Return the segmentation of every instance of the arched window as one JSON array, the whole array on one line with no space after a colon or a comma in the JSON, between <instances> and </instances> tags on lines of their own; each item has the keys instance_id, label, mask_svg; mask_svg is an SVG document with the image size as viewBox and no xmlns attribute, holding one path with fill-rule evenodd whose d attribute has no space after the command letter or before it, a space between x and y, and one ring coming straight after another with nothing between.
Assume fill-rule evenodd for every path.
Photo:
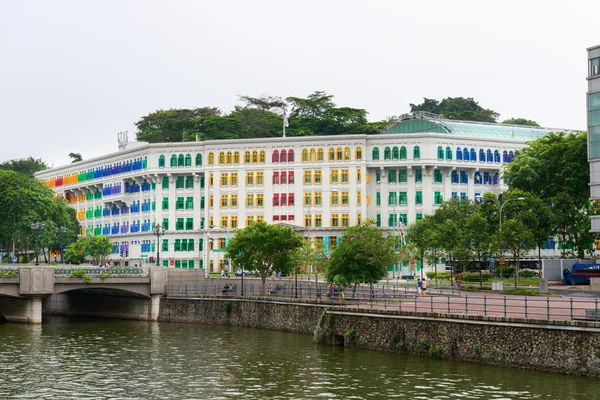
<instances>
[{"instance_id":1,"label":"arched window","mask_svg":"<svg viewBox=\"0 0 600 400\"><path fill-rule=\"evenodd\" d=\"M311 149L310 152L310 162L315 162L316 160L316 153L315 149Z\"/></svg>"},{"instance_id":2,"label":"arched window","mask_svg":"<svg viewBox=\"0 0 600 400\"><path fill-rule=\"evenodd\" d=\"M170 166L173 167L177 167L177 157L176 155L172 155L170 161Z\"/></svg>"},{"instance_id":3,"label":"arched window","mask_svg":"<svg viewBox=\"0 0 600 400\"><path fill-rule=\"evenodd\" d=\"M185 159L183 155L181 153L178 157L178 167L183 167L185 164Z\"/></svg>"},{"instance_id":4,"label":"arched window","mask_svg":"<svg viewBox=\"0 0 600 400\"><path fill-rule=\"evenodd\" d=\"M475 149L471 148L470 151L470 160L473 161L477 161L477 155Z\"/></svg>"},{"instance_id":5,"label":"arched window","mask_svg":"<svg viewBox=\"0 0 600 400\"><path fill-rule=\"evenodd\" d=\"M232 154L231 152L227 152L226 157L226 163L228 164L232 164Z\"/></svg>"},{"instance_id":6,"label":"arched window","mask_svg":"<svg viewBox=\"0 0 600 400\"><path fill-rule=\"evenodd\" d=\"M394 146L392 150L392 160L398 160L399 158L399 152L398 147Z\"/></svg>"},{"instance_id":7,"label":"arched window","mask_svg":"<svg viewBox=\"0 0 600 400\"><path fill-rule=\"evenodd\" d=\"M509 151L508 157L508 161L511 162L513 161L511 160L513 160L515 156L513 151L511 151L513 150Z\"/></svg>"},{"instance_id":8,"label":"arched window","mask_svg":"<svg viewBox=\"0 0 600 400\"><path fill-rule=\"evenodd\" d=\"M493 177L493 185L498 185L499 183L499 176L498 172L496 172Z\"/></svg>"},{"instance_id":9,"label":"arched window","mask_svg":"<svg viewBox=\"0 0 600 400\"><path fill-rule=\"evenodd\" d=\"M462 160L462 152L461 148L457 148L456 151L456 160Z\"/></svg>"},{"instance_id":10,"label":"arched window","mask_svg":"<svg viewBox=\"0 0 600 400\"><path fill-rule=\"evenodd\" d=\"M463 151L463 160L465 161L469 161L470 157L469 156L469 150L466 148L464 148Z\"/></svg>"},{"instance_id":11,"label":"arched window","mask_svg":"<svg viewBox=\"0 0 600 400\"><path fill-rule=\"evenodd\" d=\"M355 151L355 159L358 160L362 160L362 151L361 147L358 147Z\"/></svg>"},{"instance_id":12,"label":"arched window","mask_svg":"<svg viewBox=\"0 0 600 400\"><path fill-rule=\"evenodd\" d=\"M482 183L481 180L481 175L479 171L476 171L474 175L474 184L480 185Z\"/></svg>"},{"instance_id":13,"label":"arched window","mask_svg":"<svg viewBox=\"0 0 600 400\"><path fill-rule=\"evenodd\" d=\"M350 148L346 147L344 150L344 160L351 160L351 152Z\"/></svg>"},{"instance_id":14,"label":"arched window","mask_svg":"<svg viewBox=\"0 0 600 400\"><path fill-rule=\"evenodd\" d=\"M407 153L405 145L400 148L400 160L404 160L407 159Z\"/></svg>"},{"instance_id":15,"label":"arched window","mask_svg":"<svg viewBox=\"0 0 600 400\"><path fill-rule=\"evenodd\" d=\"M439 160L443 160L444 158L444 152L442 147L440 146L438 146L437 155Z\"/></svg>"},{"instance_id":16,"label":"arched window","mask_svg":"<svg viewBox=\"0 0 600 400\"><path fill-rule=\"evenodd\" d=\"M188 166L192 166L192 159L190 154L187 154L185 157L185 164L186 168Z\"/></svg>"},{"instance_id":17,"label":"arched window","mask_svg":"<svg viewBox=\"0 0 600 400\"><path fill-rule=\"evenodd\" d=\"M308 162L309 158L308 157L308 151L307 149L303 149L302 152L302 162Z\"/></svg>"},{"instance_id":18,"label":"arched window","mask_svg":"<svg viewBox=\"0 0 600 400\"><path fill-rule=\"evenodd\" d=\"M384 160L390 160L391 158L391 151L390 147L386 147L384 150Z\"/></svg>"},{"instance_id":19,"label":"arched window","mask_svg":"<svg viewBox=\"0 0 600 400\"><path fill-rule=\"evenodd\" d=\"M210 152L208 155L208 163L209 165L213 165L214 163L214 153Z\"/></svg>"},{"instance_id":20,"label":"arched window","mask_svg":"<svg viewBox=\"0 0 600 400\"><path fill-rule=\"evenodd\" d=\"M420 159L420 148L419 146L415 146L413 149L413 158L416 159Z\"/></svg>"},{"instance_id":21,"label":"arched window","mask_svg":"<svg viewBox=\"0 0 600 400\"><path fill-rule=\"evenodd\" d=\"M483 149L480 149L479 154L479 161L484 161L482 162L486 161L485 153Z\"/></svg>"},{"instance_id":22,"label":"arched window","mask_svg":"<svg viewBox=\"0 0 600 400\"><path fill-rule=\"evenodd\" d=\"M455 170L453 170L451 174L451 183L459 183L459 176L457 171Z\"/></svg>"},{"instance_id":23,"label":"arched window","mask_svg":"<svg viewBox=\"0 0 600 400\"><path fill-rule=\"evenodd\" d=\"M282 150L280 154L280 162L287 162L287 154L286 150Z\"/></svg>"},{"instance_id":24,"label":"arched window","mask_svg":"<svg viewBox=\"0 0 600 400\"><path fill-rule=\"evenodd\" d=\"M486 156L487 162L493 162L493 155L490 149L488 149L486 153Z\"/></svg>"},{"instance_id":25,"label":"arched window","mask_svg":"<svg viewBox=\"0 0 600 400\"><path fill-rule=\"evenodd\" d=\"M291 149L288 152L288 162L292 163L293 161L294 163L294 151L295 150Z\"/></svg>"},{"instance_id":26,"label":"arched window","mask_svg":"<svg viewBox=\"0 0 600 400\"><path fill-rule=\"evenodd\" d=\"M468 184L468 175L466 171L460 171L460 183L463 184Z\"/></svg>"},{"instance_id":27,"label":"arched window","mask_svg":"<svg viewBox=\"0 0 600 400\"><path fill-rule=\"evenodd\" d=\"M317 151L317 161L323 161L324 159L324 150L321 148L320 147Z\"/></svg>"},{"instance_id":28,"label":"arched window","mask_svg":"<svg viewBox=\"0 0 600 400\"><path fill-rule=\"evenodd\" d=\"M379 160L379 151L378 147L374 147L372 150L372 159L375 160Z\"/></svg>"},{"instance_id":29,"label":"arched window","mask_svg":"<svg viewBox=\"0 0 600 400\"><path fill-rule=\"evenodd\" d=\"M225 154L224 152L220 152L219 155L219 164L225 164Z\"/></svg>"},{"instance_id":30,"label":"arched window","mask_svg":"<svg viewBox=\"0 0 600 400\"><path fill-rule=\"evenodd\" d=\"M498 150L495 150L494 153L494 162L495 162L499 163L500 161L500 154Z\"/></svg>"},{"instance_id":31,"label":"arched window","mask_svg":"<svg viewBox=\"0 0 600 400\"><path fill-rule=\"evenodd\" d=\"M165 167L165 159L164 155L160 155L159 159L158 160L158 167L160 168Z\"/></svg>"},{"instance_id":32,"label":"arched window","mask_svg":"<svg viewBox=\"0 0 600 400\"><path fill-rule=\"evenodd\" d=\"M328 160L331 161L335 161L335 149L331 148L330 148L328 152Z\"/></svg>"},{"instance_id":33,"label":"arched window","mask_svg":"<svg viewBox=\"0 0 600 400\"><path fill-rule=\"evenodd\" d=\"M508 153L505 149L503 152L502 162L508 162Z\"/></svg>"},{"instance_id":34,"label":"arched window","mask_svg":"<svg viewBox=\"0 0 600 400\"><path fill-rule=\"evenodd\" d=\"M196 166L201 166L202 164L202 156L199 152L196 156L195 163Z\"/></svg>"},{"instance_id":35,"label":"arched window","mask_svg":"<svg viewBox=\"0 0 600 400\"><path fill-rule=\"evenodd\" d=\"M274 150L272 154L272 163L278 163L279 161L279 152L278 150Z\"/></svg>"},{"instance_id":36,"label":"arched window","mask_svg":"<svg viewBox=\"0 0 600 400\"><path fill-rule=\"evenodd\" d=\"M341 148L337 148L336 153L336 160L340 161L343 160L343 153Z\"/></svg>"},{"instance_id":37,"label":"arched window","mask_svg":"<svg viewBox=\"0 0 600 400\"><path fill-rule=\"evenodd\" d=\"M233 160L234 164L239 164L240 162L240 153L236 151L237 152L234 152Z\"/></svg>"},{"instance_id":38,"label":"arched window","mask_svg":"<svg viewBox=\"0 0 600 400\"><path fill-rule=\"evenodd\" d=\"M259 162L264 164L266 160L266 152L263 150L261 150L259 156Z\"/></svg>"},{"instance_id":39,"label":"arched window","mask_svg":"<svg viewBox=\"0 0 600 400\"><path fill-rule=\"evenodd\" d=\"M446 147L446 159L448 160L452 160L452 157L453 153L450 147Z\"/></svg>"},{"instance_id":40,"label":"arched window","mask_svg":"<svg viewBox=\"0 0 600 400\"><path fill-rule=\"evenodd\" d=\"M253 151L252 154L252 163L258 163L258 153L257 151Z\"/></svg>"},{"instance_id":41,"label":"arched window","mask_svg":"<svg viewBox=\"0 0 600 400\"><path fill-rule=\"evenodd\" d=\"M249 151L246 151L244 154L244 163L247 164L251 163L251 155Z\"/></svg>"}]
</instances>

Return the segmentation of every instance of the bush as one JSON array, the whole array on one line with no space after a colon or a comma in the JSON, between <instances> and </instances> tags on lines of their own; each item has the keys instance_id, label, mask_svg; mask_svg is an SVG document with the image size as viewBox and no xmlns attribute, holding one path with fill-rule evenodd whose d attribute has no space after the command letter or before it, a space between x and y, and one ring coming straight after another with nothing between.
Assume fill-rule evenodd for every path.
<instances>
[{"instance_id":1,"label":"bush","mask_svg":"<svg viewBox=\"0 0 600 400\"><path fill-rule=\"evenodd\" d=\"M523 278L529 278L538 277L539 275L536 271L530 270L524 270L519 273L519 276Z\"/></svg>"},{"instance_id":2,"label":"bush","mask_svg":"<svg viewBox=\"0 0 600 400\"><path fill-rule=\"evenodd\" d=\"M358 337L358 333L356 329L357 328L352 328L345 333L345 336L348 338L351 343Z\"/></svg>"},{"instance_id":3,"label":"bush","mask_svg":"<svg viewBox=\"0 0 600 400\"><path fill-rule=\"evenodd\" d=\"M430 348L429 350L429 354L432 359L441 359L442 355L441 349L439 348Z\"/></svg>"},{"instance_id":4,"label":"bush","mask_svg":"<svg viewBox=\"0 0 600 400\"><path fill-rule=\"evenodd\" d=\"M462 273L455 276L455 279L459 279L463 282L480 282L480 275L479 273ZM488 273L482 273L481 275L481 279L484 281L489 281L491 277L492 276Z\"/></svg>"},{"instance_id":5,"label":"bush","mask_svg":"<svg viewBox=\"0 0 600 400\"><path fill-rule=\"evenodd\" d=\"M89 283L91 282L91 278L87 275L87 271L85 269L79 268L77 269L73 269L69 275L69 278L77 278L84 279L85 283Z\"/></svg>"},{"instance_id":6,"label":"bush","mask_svg":"<svg viewBox=\"0 0 600 400\"><path fill-rule=\"evenodd\" d=\"M450 273L448 272L438 272L437 275L438 279L443 280L448 280L450 277ZM435 279L436 275L435 271L429 271L431 272L427 272L426 275L427 279L430 280L430 281Z\"/></svg>"},{"instance_id":7,"label":"bush","mask_svg":"<svg viewBox=\"0 0 600 400\"><path fill-rule=\"evenodd\" d=\"M502 270L502 276L503 278L507 278L511 277L514 273L514 268L512 267L499 267L494 270L494 276L496 277L500 277L500 274Z\"/></svg>"}]
</instances>

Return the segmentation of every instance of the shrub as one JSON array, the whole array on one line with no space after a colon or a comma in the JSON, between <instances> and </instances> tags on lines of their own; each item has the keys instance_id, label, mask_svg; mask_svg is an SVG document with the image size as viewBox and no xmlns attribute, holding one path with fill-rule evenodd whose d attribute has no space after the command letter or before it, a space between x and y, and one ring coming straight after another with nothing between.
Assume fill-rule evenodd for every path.
<instances>
[{"instance_id":1,"label":"shrub","mask_svg":"<svg viewBox=\"0 0 600 400\"><path fill-rule=\"evenodd\" d=\"M432 359L441 359L442 353L440 348L430 348L429 350L429 354Z\"/></svg>"},{"instance_id":2,"label":"shrub","mask_svg":"<svg viewBox=\"0 0 600 400\"><path fill-rule=\"evenodd\" d=\"M423 349L428 350L430 347L430 342L426 339L421 342L421 347L422 345Z\"/></svg>"},{"instance_id":3,"label":"shrub","mask_svg":"<svg viewBox=\"0 0 600 400\"><path fill-rule=\"evenodd\" d=\"M397 345L400 341L401 340L399 335L395 334L393 334L391 339L393 344L396 345Z\"/></svg>"},{"instance_id":4,"label":"shrub","mask_svg":"<svg viewBox=\"0 0 600 400\"><path fill-rule=\"evenodd\" d=\"M89 283L91 282L91 278L87 275L87 271L86 270L81 268L77 268L72 270L69 275L69 278L77 278L84 279L85 283Z\"/></svg>"},{"instance_id":5,"label":"shrub","mask_svg":"<svg viewBox=\"0 0 600 400\"><path fill-rule=\"evenodd\" d=\"M437 275L438 279L441 280L448 280L450 277L450 273L448 272L438 272ZM436 274L435 271L431 271L426 273L426 276L429 281L433 280L436 278Z\"/></svg>"},{"instance_id":6,"label":"shrub","mask_svg":"<svg viewBox=\"0 0 600 400\"><path fill-rule=\"evenodd\" d=\"M346 338L348 338L350 342L352 342L358 337L358 333L356 329L357 328L352 328L345 333Z\"/></svg>"},{"instance_id":7,"label":"shrub","mask_svg":"<svg viewBox=\"0 0 600 400\"><path fill-rule=\"evenodd\" d=\"M458 279L464 282L480 282L480 277L484 282L485 281L489 281L491 277L492 276L488 273L483 273L482 272L481 277L479 273L463 273L456 275L455 279Z\"/></svg>"},{"instance_id":8,"label":"shrub","mask_svg":"<svg viewBox=\"0 0 600 400\"><path fill-rule=\"evenodd\" d=\"M514 273L514 268L512 267L499 267L494 270L494 276L496 277L500 277L500 274L502 270L502 276L503 278L507 278L511 277Z\"/></svg>"},{"instance_id":9,"label":"shrub","mask_svg":"<svg viewBox=\"0 0 600 400\"><path fill-rule=\"evenodd\" d=\"M427 279L431 280L435 279L436 273L434 272L426 272L426 275Z\"/></svg>"},{"instance_id":10,"label":"shrub","mask_svg":"<svg viewBox=\"0 0 600 400\"><path fill-rule=\"evenodd\" d=\"M524 270L519 273L519 276L523 278L528 278L537 277L539 276L537 272L532 270Z\"/></svg>"}]
</instances>

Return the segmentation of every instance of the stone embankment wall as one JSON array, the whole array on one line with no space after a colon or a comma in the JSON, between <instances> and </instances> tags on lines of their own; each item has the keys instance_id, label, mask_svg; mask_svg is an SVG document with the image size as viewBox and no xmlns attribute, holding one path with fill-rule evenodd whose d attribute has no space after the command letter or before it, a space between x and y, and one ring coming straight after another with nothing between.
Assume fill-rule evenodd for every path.
<instances>
[{"instance_id":1,"label":"stone embankment wall","mask_svg":"<svg viewBox=\"0 0 600 400\"><path fill-rule=\"evenodd\" d=\"M449 359L572 374L600 377L600 325L586 322L554 321L537 321L476 316L454 316L450 319L446 315L407 313L373 310L368 311L347 309L320 304L261 301L257 299L178 299L166 298L160 302L159 321L190 322L246 326L312 334L317 342L354 346L376 350L392 351L401 354L412 354L435 358Z\"/></svg>"}]
</instances>

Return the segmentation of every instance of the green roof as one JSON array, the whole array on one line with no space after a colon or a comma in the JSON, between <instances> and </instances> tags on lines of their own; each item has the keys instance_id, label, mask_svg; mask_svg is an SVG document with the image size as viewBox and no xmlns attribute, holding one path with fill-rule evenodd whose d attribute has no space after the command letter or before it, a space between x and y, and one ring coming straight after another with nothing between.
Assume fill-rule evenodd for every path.
<instances>
[{"instance_id":1,"label":"green roof","mask_svg":"<svg viewBox=\"0 0 600 400\"><path fill-rule=\"evenodd\" d=\"M564 130L529 126L484 123L438 119L416 119L404 119L391 127L384 133L393 134L428 133L439 133L478 137L495 138L504 138L520 140L533 140L544 136L551 132L565 131Z\"/></svg>"}]
</instances>

